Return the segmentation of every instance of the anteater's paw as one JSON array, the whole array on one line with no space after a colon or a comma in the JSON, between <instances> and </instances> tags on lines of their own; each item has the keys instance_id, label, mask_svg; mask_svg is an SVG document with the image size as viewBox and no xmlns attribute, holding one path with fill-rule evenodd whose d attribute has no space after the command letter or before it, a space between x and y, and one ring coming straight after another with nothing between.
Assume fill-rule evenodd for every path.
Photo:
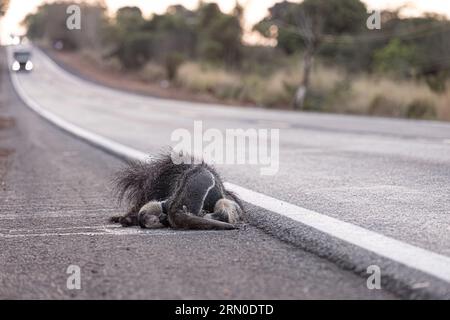
<instances>
[{"instance_id":1,"label":"anteater's paw","mask_svg":"<svg viewBox=\"0 0 450 320\"><path fill-rule=\"evenodd\" d=\"M114 223L120 223L120 219L124 216L113 216L109 218L109 222Z\"/></svg>"}]
</instances>

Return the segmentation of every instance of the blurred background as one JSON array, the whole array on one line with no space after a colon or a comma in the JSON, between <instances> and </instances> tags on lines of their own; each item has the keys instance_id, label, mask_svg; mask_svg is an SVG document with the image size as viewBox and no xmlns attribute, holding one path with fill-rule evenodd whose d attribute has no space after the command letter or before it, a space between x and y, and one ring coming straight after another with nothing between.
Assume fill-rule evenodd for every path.
<instances>
[{"instance_id":1,"label":"blurred background","mask_svg":"<svg viewBox=\"0 0 450 320\"><path fill-rule=\"evenodd\" d=\"M450 73L450 3L443 1L306 0L302 1L196 1L125 1L113 0L77 2L71 1L38 1L0 0L2 44L11 44L25 37L40 47L56 60L83 75L105 84L159 96L189 100L265 107L276 109L288 109L450 121L450 88L448 84ZM81 30L70 30L66 27L67 5L77 3L81 8ZM367 27L375 18L380 18L378 30Z\"/></svg>"}]
</instances>

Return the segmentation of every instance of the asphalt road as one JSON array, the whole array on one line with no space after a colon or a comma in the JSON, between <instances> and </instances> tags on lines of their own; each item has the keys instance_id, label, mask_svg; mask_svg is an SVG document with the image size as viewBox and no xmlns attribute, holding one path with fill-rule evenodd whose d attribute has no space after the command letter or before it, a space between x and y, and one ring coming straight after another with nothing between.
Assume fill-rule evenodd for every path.
<instances>
[{"instance_id":1,"label":"asphalt road","mask_svg":"<svg viewBox=\"0 0 450 320\"><path fill-rule=\"evenodd\" d=\"M50 298L63 299L79 298L100 299L106 298L119 299L211 299L304 299L321 298L390 299L396 297L385 290L367 290L366 279L340 268L333 263L277 239L250 225L241 230L220 232L157 230L152 232L136 228L124 229L108 224L107 218L120 212L110 191L110 180L115 171L123 164L117 159L64 133L48 123L24 106L14 91L7 74L3 49L1 59L0 116L14 121L14 125L0 129L0 149L9 151L2 153L2 163L5 174L1 177L0 202L0 298L15 299L29 298L36 299ZM69 265L78 265L81 269L81 290L68 290L66 286L68 275L66 271ZM47 80L56 86L59 81L38 72L41 67L37 60L37 72L21 77L24 82L39 80L34 84L38 87ZM76 103L59 89L51 91L63 95L56 100L63 114L70 115ZM79 99L97 99L97 94L87 93L78 95ZM80 105L78 118L89 121Z\"/></svg>"},{"instance_id":2,"label":"asphalt road","mask_svg":"<svg viewBox=\"0 0 450 320\"><path fill-rule=\"evenodd\" d=\"M280 167L276 176L260 176L260 166L238 165L224 166L223 173L228 181L290 203L313 210L440 254L450 256L450 123L304 113L284 112L247 108L237 108L158 99L129 94L94 85L76 78L58 68L37 50L34 54L35 70L30 74L19 74L20 84L29 96L47 110L74 124L123 144L148 153L158 152L165 145L174 145L170 138L174 129L185 128L192 131L194 120L202 120L204 129L216 128L222 131L229 128L255 129L280 128Z\"/></svg>"},{"instance_id":3,"label":"asphalt road","mask_svg":"<svg viewBox=\"0 0 450 320\"><path fill-rule=\"evenodd\" d=\"M173 143L169 138L175 129L186 128L192 132L194 120L201 120L204 128L215 128L221 131L231 128L280 129L280 168L276 176L261 176L259 166L239 165L218 166L228 181L300 207L306 208L414 246L447 265L450 254L450 205L448 196L450 189L450 125L446 123L306 113L280 112L260 109L242 108L165 100L119 92L84 81L72 76L54 64L38 51L34 51L35 70L29 74L19 74L16 79L27 97L43 108L65 120L87 130L125 145L152 154ZM314 230L257 207L251 207L252 223L293 245L281 242L250 226L247 230L236 231L233 250L236 250L236 238L249 244L242 256L251 257L248 251L257 252L255 267L278 259L279 245L308 256L296 256L301 262L291 260L285 264L286 270L298 272L307 261L335 262L342 267L364 276L367 266L373 264L382 266L383 286L405 297L450 297L449 284L438 282L409 268L319 233ZM310 269L310 287L318 290L318 296L309 291L302 296L296 292L300 289L283 289L284 280L275 285L266 279L263 283L272 289L261 289L257 295L249 295L243 291L235 297L246 298L258 297L275 298L284 297L311 298L326 294L342 299L355 291L340 288L336 283L349 281L335 278L329 282L317 278L318 267ZM55 229L70 234L61 237L135 237L149 235L138 230L111 229L98 219L93 229L77 221L73 221L73 229ZM97 168L100 156L92 155L92 173L86 163L77 165L72 176L99 181L106 198L96 195L95 191L87 191L89 196L109 203L110 212L114 210L105 178L108 174ZM13 231L9 239L29 237L56 237L53 230ZM207 244L216 233L169 233L175 238L201 234ZM167 263L175 255L172 246L167 254L159 263ZM64 153L56 152L47 159L51 164ZM247 270L253 263L245 260L238 267ZM195 252L191 257L198 262L198 247L189 245ZM79 216L88 217L88 209L78 209ZM218 254L236 255L221 247ZM98 154L102 153L79 142L74 142ZM36 140L37 133L33 132L25 140ZM267 275L256 267L251 273ZM353 275L337 269L329 273L340 272L349 277ZM230 239L232 233L225 233L220 239ZM196 264L188 261L182 265L190 268ZM221 276L229 269L217 268ZM58 216L62 211L53 209L52 215ZM88 152L84 151L78 154L85 159ZM273 272L271 276L283 274L287 271ZM365 290L365 280L357 278ZM89 181L86 190L96 185ZM138 268L137 263L131 263L129 267ZM198 275L198 279L215 279ZM110 174L115 170L114 166L107 170ZM272 242L262 241L260 237L265 237ZM317 255L306 254L302 248ZM357 298L368 297L367 292ZM245 282L248 289L254 285ZM290 285L296 285L295 281L289 281ZM260 292L271 292L265 296ZM79 205L82 201L72 200ZM40 126L32 124L28 128ZM239 274L239 279L247 279ZM68 180L62 177L66 185Z\"/></svg>"}]
</instances>

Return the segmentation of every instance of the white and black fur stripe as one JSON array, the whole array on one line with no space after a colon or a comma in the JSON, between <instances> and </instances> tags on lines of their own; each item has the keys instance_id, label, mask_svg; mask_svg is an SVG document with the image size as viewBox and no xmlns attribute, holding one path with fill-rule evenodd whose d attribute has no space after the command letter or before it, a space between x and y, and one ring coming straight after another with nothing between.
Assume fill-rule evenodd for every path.
<instances>
[{"instance_id":1,"label":"white and black fur stripe","mask_svg":"<svg viewBox=\"0 0 450 320\"><path fill-rule=\"evenodd\" d=\"M199 164L173 164L169 154L157 156L152 162L131 162L120 172L115 180L116 189L121 200L126 200L130 206L129 212L124 217L114 217L110 220L126 226L139 224L144 227L151 227L148 223L152 224L156 217L144 218L149 215L157 215L159 220L157 225L188 229L231 229L235 227L227 222L237 222L236 218L242 210L242 206L238 197L225 189L220 177L215 169L203 162ZM215 206L221 201L229 205ZM150 213L147 208L152 208ZM154 202L160 203L158 206Z\"/></svg>"}]
</instances>

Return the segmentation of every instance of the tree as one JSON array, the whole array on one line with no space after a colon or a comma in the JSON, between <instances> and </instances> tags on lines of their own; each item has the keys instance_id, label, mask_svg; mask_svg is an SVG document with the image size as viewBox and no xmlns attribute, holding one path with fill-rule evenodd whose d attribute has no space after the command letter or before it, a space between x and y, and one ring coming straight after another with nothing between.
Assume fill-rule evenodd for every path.
<instances>
[{"instance_id":1,"label":"tree","mask_svg":"<svg viewBox=\"0 0 450 320\"><path fill-rule=\"evenodd\" d=\"M415 66L417 63L417 48L413 45L407 45L402 43L399 38L394 38L383 48L374 52L374 64L376 71L388 74L393 74L405 77L411 76L416 74L415 70Z\"/></svg>"},{"instance_id":2,"label":"tree","mask_svg":"<svg viewBox=\"0 0 450 320\"><path fill-rule=\"evenodd\" d=\"M116 25L120 28L120 32L132 33L140 30L145 22L145 19L143 18L141 9L137 7L122 7L117 10L116 15Z\"/></svg>"},{"instance_id":3,"label":"tree","mask_svg":"<svg viewBox=\"0 0 450 320\"><path fill-rule=\"evenodd\" d=\"M195 12L189 10L180 5L175 5L168 8L166 13L161 15L154 15L152 19L147 22L145 28L144 26L145 31L150 33L154 36L155 49L152 53L152 57L160 61L169 60L174 61L178 59L166 58L173 53L177 53L177 56L194 57L196 48L197 40L196 24L197 22Z\"/></svg>"},{"instance_id":4,"label":"tree","mask_svg":"<svg viewBox=\"0 0 450 320\"><path fill-rule=\"evenodd\" d=\"M27 36L31 39L45 39L52 43L61 42L64 49L77 49L83 47L97 47L100 41L100 31L105 15L105 8L100 4L90 4L84 3L80 4L82 17L81 22L81 30L70 30L66 27L67 17L67 2L60 2L46 3L38 7L36 12L26 16L22 23L27 29Z\"/></svg>"},{"instance_id":5,"label":"tree","mask_svg":"<svg viewBox=\"0 0 450 320\"><path fill-rule=\"evenodd\" d=\"M406 18L401 18L397 12L390 13L391 17L388 21L383 22L383 27L380 31L380 36L381 40L372 45L372 54L366 54L372 58L371 65L371 70L381 72L388 73L397 77L412 78L425 81L433 91L442 92L446 89L447 80L450 74L450 60L444 57L450 56L450 21L445 17L434 14L427 14L422 17Z\"/></svg>"},{"instance_id":6,"label":"tree","mask_svg":"<svg viewBox=\"0 0 450 320\"><path fill-rule=\"evenodd\" d=\"M238 66L242 57L242 28L241 24L242 12L242 8L237 5L232 15L228 14L222 13L216 3L204 3L200 5L197 13L198 15L197 30L199 37L198 50L200 57L210 61L223 62L228 66Z\"/></svg>"},{"instance_id":7,"label":"tree","mask_svg":"<svg viewBox=\"0 0 450 320\"><path fill-rule=\"evenodd\" d=\"M255 28L258 31L265 36L275 36L278 42L278 46L288 53L292 53L302 49L303 53L303 66L301 82L296 92L293 103L295 107L303 109L309 86L311 70L314 62L314 58L320 47L325 40L332 39L339 35L358 32L364 28L367 17L367 11L365 5L359 0L305 0L300 3L293 3L286 1L277 4L269 9L269 16L262 20Z\"/></svg>"},{"instance_id":8,"label":"tree","mask_svg":"<svg viewBox=\"0 0 450 320\"><path fill-rule=\"evenodd\" d=\"M135 69L140 67L146 63L151 55L150 50L151 41L152 41L151 35L143 30L146 22L139 7L130 7L128 6L117 9L115 20L104 29L104 42L111 45L112 49L109 55L112 56L116 56L124 67L128 69Z\"/></svg>"},{"instance_id":9,"label":"tree","mask_svg":"<svg viewBox=\"0 0 450 320\"><path fill-rule=\"evenodd\" d=\"M445 57L450 57L450 23L446 18L435 15L428 15L424 17L416 18L402 19L398 26L401 41L406 46L416 48L414 55L414 60L411 64L414 69L414 74L408 76L414 76L419 79L424 79L429 86L433 91L440 92L445 91L447 80L450 74L450 60ZM413 30L413 32L406 33L401 29Z\"/></svg>"},{"instance_id":10,"label":"tree","mask_svg":"<svg viewBox=\"0 0 450 320\"><path fill-rule=\"evenodd\" d=\"M46 24L48 20L47 17L47 13L48 3L38 7L37 13L28 14L22 22L25 26L27 30L27 37L31 39L40 39L44 37L46 30Z\"/></svg>"}]
</instances>

